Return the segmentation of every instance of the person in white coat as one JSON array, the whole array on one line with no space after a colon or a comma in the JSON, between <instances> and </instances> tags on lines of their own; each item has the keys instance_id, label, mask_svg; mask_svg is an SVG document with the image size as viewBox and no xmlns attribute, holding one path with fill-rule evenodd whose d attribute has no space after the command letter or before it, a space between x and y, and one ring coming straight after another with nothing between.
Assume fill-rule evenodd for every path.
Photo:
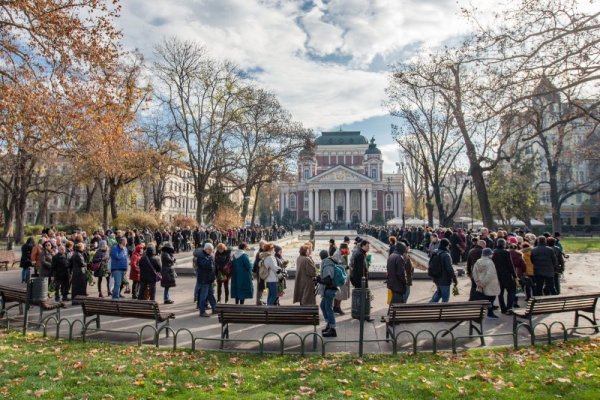
<instances>
[{"instance_id":1,"label":"person in white coat","mask_svg":"<svg viewBox=\"0 0 600 400\"><path fill-rule=\"evenodd\" d=\"M279 268L276 260L274 254L274 245L271 243L264 244L263 250L259 256L261 260L268 269L268 275L265 280L268 291L267 305L275 305L277 301L278 295L278 291L277 287L278 281L277 272Z\"/></svg>"},{"instance_id":2,"label":"person in white coat","mask_svg":"<svg viewBox=\"0 0 600 400\"><path fill-rule=\"evenodd\" d=\"M500 295L500 286L495 266L491 258L493 254L492 250L489 247L482 250L482 257L477 261L473 267L472 277L476 284L476 295L475 299L486 299L490 301L490 304L488 310L488 319L496 319L498 318L493 312L492 302L496 296Z\"/></svg>"}]
</instances>

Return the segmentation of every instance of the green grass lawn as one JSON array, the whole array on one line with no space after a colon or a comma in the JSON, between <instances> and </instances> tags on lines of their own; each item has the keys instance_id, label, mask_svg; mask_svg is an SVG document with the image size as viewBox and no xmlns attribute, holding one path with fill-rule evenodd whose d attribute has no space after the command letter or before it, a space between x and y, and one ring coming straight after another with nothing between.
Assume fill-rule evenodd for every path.
<instances>
[{"instance_id":1,"label":"green grass lawn","mask_svg":"<svg viewBox=\"0 0 600 400\"><path fill-rule=\"evenodd\" d=\"M600 252L600 237L566 237L560 240L564 250L567 254L574 253L579 253Z\"/></svg>"},{"instance_id":2,"label":"green grass lawn","mask_svg":"<svg viewBox=\"0 0 600 400\"><path fill-rule=\"evenodd\" d=\"M600 338L517 350L501 349L472 351L453 356L449 354L397 355L373 355L360 359L351 355L329 355L325 357L265 356L209 352L171 351L165 349L92 343L58 341L34 335L22 336L15 332L0 331L0 396L9 399L39 398L48 399L153 399L157 398L274 399L306 398L407 399L458 398L531 399L548 398L597 399L600 395Z\"/></svg>"}]
</instances>

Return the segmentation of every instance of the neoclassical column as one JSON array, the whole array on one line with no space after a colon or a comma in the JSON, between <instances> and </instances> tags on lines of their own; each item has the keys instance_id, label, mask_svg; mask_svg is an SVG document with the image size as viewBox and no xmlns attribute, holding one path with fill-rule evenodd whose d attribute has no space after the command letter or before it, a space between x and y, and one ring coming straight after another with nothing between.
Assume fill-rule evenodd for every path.
<instances>
[{"instance_id":1,"label":"neoclassical column","mask_svg":"<svg viewBox=\"0 0 600 400\"><path fill-rule=\"evenodd\" d=\"M314 196L312 188L309 188L308 192L309 196L308 207L309 215L309 219L312 221L314 221L314 207L313 209L314 203Z\"/></svg>"},{"instance_id":2,"label":"neoclassical column","mask_svg":"<svg viewBox=\"0 0 600 400\"><path fill-rule=\"evenodd\" d=\"M330 196L330 220L333 221L335 220L335 216L334 197L335 192L334 189L329 188Z\"/></svg>"},{"instance_id":3,"label":"neoclassical column","mask_svg":"<svg viewBox=\"0 0 600 400\"><path fill-rule=\"evenodd\" d=\"M366 189L362 188L364 189L361 189L361 222L365 223L366 221L366 199L365 201L366 195Z\"/></svg>"},{"instance_id":4,"label":"neoclassical column","mask_svg":"<svg viewBox=\"0 0 600 400\"><path fill-rule=\"evenodd\" d=\"M313 218L317 221L319 221L321 220L320 209L319 200L320 202L320 196L319 189L315 189L315 218Z\"/></svg>"},{"instance_id":5,"label":"neoclassical column","mask_svg":"<svg viewBox=\"0 0 600 400\"><path fill-rule=\"evenodd\" d=\"M285 195L284 193L280 193L280 216L283 217L285 206Z\"/></svg>"},{"instance_id":6,"label":"neoclassical column","mask_svg":"<svg viewBox=\"0 0 600 400\"><path fill-rule=\"evenodd\" d=\"M345 189L346 197L345 201L346 207L345 206L346 210L346 223L350 223L350 189Z\"/></svg>"},{"instance_id":7,"label":"neoclassical column","mask_svg":"<svg viewBox=\"0 0 600 400\"><path fill-rule=\"evenodd\" d=\"M367 216L366 221L367 223L372 220L372 188L369 188L367 192L367 200L366 198L367 206L366 208L367 212Z\"/></svg>"},{"instance_id":8,"label":"neoclassical column","mask_svg":"<svg viewBox=\"0 0 600 400\"><path fill-rule=\"evenodd\" d=\"M391 201L393 216L394 214L394 218L397 217L397 207L396 196L396 192L394 191L391 193L392 197L392 203Z\"/></svg>"}]
</instances>

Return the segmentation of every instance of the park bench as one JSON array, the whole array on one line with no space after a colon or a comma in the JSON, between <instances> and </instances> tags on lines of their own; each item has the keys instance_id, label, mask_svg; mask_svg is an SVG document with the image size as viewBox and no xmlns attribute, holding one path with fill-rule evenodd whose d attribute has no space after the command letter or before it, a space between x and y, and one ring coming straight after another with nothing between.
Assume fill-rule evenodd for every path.
<instances>
[{"instance_id":1,"label":"park bench","mask_svg":"<svg viewBox=\"0 0 600 400\"><path fill-rule=\"evenodd\" d=\"M0 250L0 268L3 267L7 272L9 268L14 268L15 264L19 264L19 260L15 260L15 255L14 251L10 250Z\"/></svg>"},{"instance_id":2,"label":"park bench","mask_svg":"<svg viewBox=\"0 0 600 400\"><path fill-rule=\"evenodd\" d=\"M225 339L229 339L229 323L252 324L261 324L268 325L272 324L283 325L292 325L313 326L313 330L316 334L316 328L319 324L319 311L317 306L265 306L243 305L228 305L218 304L216 310L221 327L221 339ZM221 340L221 349L225 341ZM312 344L316 345L316 341Z\"/></svg>"},{"instance_id":3,"label":"park bench","mask_svg":"<svg viewBox=\"0 0 600 400\"><path fill-rule=\"evenodd\" d=\"M41 301L32 299L31 292L32 283L28 282L27 288L0 285L0 319L6 315L7 325L10 326L10 318L7 311L15 307L19 307L19 313L23 315L23 333L26 334L29 324L28 317L30 308L34 306L39 308L40 312L39 318L37 324L40 326L53 316L58 322L60 319L60 309L64 307L64 303L48 299ZM43 314L47 311L53 311L45 316ZM15 303L10 305L8 303Z\"/></svg>"},{"instance_id":4,"label":"park bench","mask_svg":"<svg viewBox=\"0 0 600 400\"><path fill-rule=\"evenodd\" d=\"M584 318L592 324L592 328L596 333L600 332L596 319L595 313L598 300L600 293L587 293L575 295L564 295L531 297L525 307L521 309L513 309L513 333L516 335L520 326L525 326L530 333L532 344L534 344L535 340L533 318L536 315L543 315L568 312L575 312L574 328L579 328L579 319ZM591 314L590 316L581 314L583 312Z\"/></svg>"},{"instance_id":5,"label":"park bench","mask_svg":"<svg viewBox=\"0 0 600 400\"><path fill-rule=\"evenodd\" d=\"M84 341L88 331L123 332L121 331L101 329L100 324L100 316L107 316L154 320L154 327L156 331L155 339L158 340L158 333L166 326L166 335L168 338L170 326L169 325L170 320L175 318L174 313L161 312L157 301L147 300L133 300L101 298L82 296L77 296L74 300L81 305L83 314L83 330L82 334ZM96 323L96 329L89 329L92 323ZM132 332L138 334L138 341L141 341L141 333Z\"/></svg>"},{"instance_id":6,"label":"park bench","mask_svg":"<svg viewBox=\"0 0 600 400\"><path fill-rule=\"evenodd\" d=\"M461 324L465 322L469 322L469 336L473 336L473 331L477 332L483 346L485 343L483 332L483 319L487 312L489 300L478 301L437 303L390 304L388 311L388 315L382 319L386 324L386 340L390 338L396 338L396 324L403 324L433 322L456 322L453 326L446 330L443 336L452 331Z\"/></svg>"}]
</instances>

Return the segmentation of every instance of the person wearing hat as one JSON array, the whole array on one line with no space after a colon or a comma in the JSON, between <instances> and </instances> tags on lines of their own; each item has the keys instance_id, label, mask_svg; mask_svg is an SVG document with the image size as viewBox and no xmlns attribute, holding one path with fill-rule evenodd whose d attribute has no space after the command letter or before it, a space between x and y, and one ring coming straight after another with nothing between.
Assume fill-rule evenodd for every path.
<instances>
[{"instance_id":1,"label":"person wearing hat","mask_svg":"<svg viewBox=\"0 0 600 400\"><path fill-rule=\"evenodd\" d=\"M170 298L169 289L176 286L176 274L174 268L176 260L174 256L175 251L174 246L169 242L163 243L161 254L161 285L164 289L164 294L163 296L164 304L172 304L175 302Z\"/></svg>"},{"instance_id":2,"label":"person wearing hat","mask_svg":"<svg viewBox=\"0 0 600 400\"><path fill-rule=\"evenodd\" d=\"M482 257L474 264L472 272L472 277L476 284L476 292L478 295L472 300L479 299L487 299L490 303L487 316L490 319L496 319L498 318L493 311L492 303L496 296L500 295L500 285L493 260L492 262L493 251L489 248L484 248L482 251Z\"/></svg>"},{"instance_id":3,"label":"person wearing hat","mask_svg":"<svg viewBox=\"0 0 600 400\"><path fill-rule=\"evenodd\" d=\"M442 269L442 274L438 277L434 277L433 280L436 286L436 290L431 299L432 304L441 301L445 303L449 301L450 293L450 286L452 283L457 284L457 279L452 264L452 260L449 251L450 243L448 239L444 238L439 241L439 247L432 257L439 257L438 262L441 262Z\"/></svg>"}]
</instances>

